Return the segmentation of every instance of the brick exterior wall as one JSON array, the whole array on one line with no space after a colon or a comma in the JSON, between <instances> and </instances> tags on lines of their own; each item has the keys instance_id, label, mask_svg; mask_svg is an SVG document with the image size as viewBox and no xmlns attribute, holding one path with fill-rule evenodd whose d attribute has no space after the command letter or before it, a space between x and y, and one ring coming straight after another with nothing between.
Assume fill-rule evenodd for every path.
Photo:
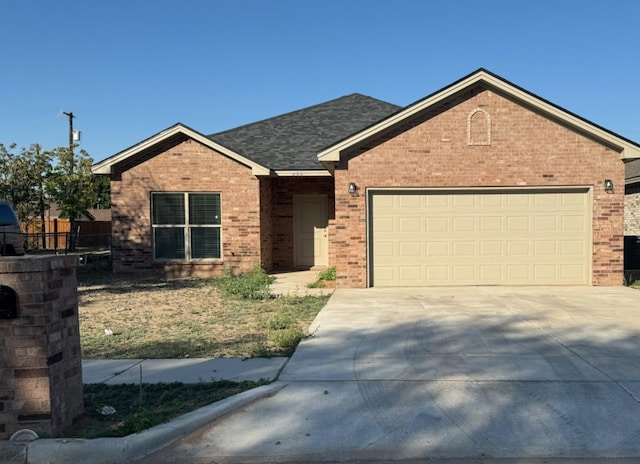
<instances>
[{"instance_id":1,"label":"brick exterior wall","mask_svg":"<svg viewBox=\"0 0 640 464\"><path fill-rule=\"evenodd\" d=\"M626 187L626 193L624 201L624 209L625 213L624 218L624 235L631 236L640 236L640 182Z\"/></svg>"},{"instance_id":2,"label":"brick exterior wall","mask_svg":"<svg viewBox=\"0 0 640 464\"><path fill-rule=\"evenodd\" d=\"M335 221L330 228L332 262L336 265L339 287L367 287L366 234L366 188L445 187L570 186L593 186L592 263L592 284L597 285L618 285L622 284L623 248L623 205L624 166L617 153L592 140L517 104L495 91L475 87L454 100L445 101L436 109L430 109L429 113L411 121L361 148L343 154L335 175ZM480 107L491 125L486 135L469 131L470 115L477 113ZM617 190L611 194L604 192L603 179L611 179ZM347 191L349 182L356 182L361 194L353 198ZM473 145L473 137L481 137L479 143Z\"/></svg>"},{"instance_id":3,"label":"brick exterior wall","mask_svg":"<svg viewBox=\"0 0 640 464\"><path fill-rule=\"evenodd\" d=\"M257 177L252 174L251 169L193 140L181 136L138 156L111 176L111 190L113 229L112 249L114 273L125 273L159 271L175 276L197 275L210 276L220 275L225 267L236 273L248 271L263 260L270 261L267 244L269 235L268 213L260 206L269 200L270 190L267 184L262 185ZM153 262L151 211L151 192L220 192L222 213L222 259L218 261L171 263ZM261 238L261 221L266 223L265 235Z\"/></svg>"},{"instance_id":4,"label":"brick exterior wall","mask_svg":"<svg viewBox=\"0 0 640 464\"><path fill-rule=\"evenodd\" d=\"M13 258L4 257L0 261L0 284L13 290L17 296L18 318L0 319L0 440L5 440L18 430L26 428L33 430L41 436L58 437L84 413L82 373L78 316L77 284L75 270L77 258L70 256L28 256Z\"/></svg>"},{"instance_id":5,"label":"brick exterior wall","mask_svg":"<svg viewBox=\"0 0 640 464\"><path fill-rule=\"evenodd\" d=\"M329 176L324 177L282 177L273 179L273 270L289 270L294 268L294 210L293 199L295 195L310 195L327 194L329 229L329 263L333 262L331 258L331 239L330 230L335 217L334 178Z\"/></svg>"}]
</instances>

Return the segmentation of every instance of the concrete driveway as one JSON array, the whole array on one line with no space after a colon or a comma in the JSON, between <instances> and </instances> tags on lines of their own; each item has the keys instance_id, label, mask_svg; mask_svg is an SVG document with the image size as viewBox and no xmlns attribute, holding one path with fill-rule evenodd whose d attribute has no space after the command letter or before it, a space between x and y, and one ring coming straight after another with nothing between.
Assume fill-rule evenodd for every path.
<instances>
[{"instance_id":1,"label":"concrete driveway","mask_svg":"<svg viewBox=\"0 0 640 464\"><path fill-rule=\"evenodd\" d=\"M180 442L154 458L153 462L254 462L376 460L459 458L546 457L640 457L640 291L621 287L527 287L450 287L446 288L337 290L312 327L313 336L302 343L278 379L289 385L271 398L264 399L236 412Z\"/></svg>"}]
</instances>

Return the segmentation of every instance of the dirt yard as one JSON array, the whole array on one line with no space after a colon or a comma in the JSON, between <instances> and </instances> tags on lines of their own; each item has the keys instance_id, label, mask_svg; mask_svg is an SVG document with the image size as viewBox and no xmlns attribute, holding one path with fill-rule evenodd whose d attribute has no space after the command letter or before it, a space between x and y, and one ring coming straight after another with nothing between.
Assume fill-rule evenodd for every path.
<instances>
[{"instance_id":1,"label":"dirt yard","mask_svg":"<svg viewBox=\"0 0 640 464\"><path fill-rule=\"evenodd\" d=\"M230 300L221 297L214 280L194 278L170 280L149 277L121 278L108 274L79 276L79 315L83 357L88 358L172 358L195 357L251 357L289 354L291 347L283 346L281 337L273 337L274 330L284 322L293 323L301 333L306 334L309 326L316 314L326 303L328 297L289 297L260 301Z\"/></svg>"}]
</instances>

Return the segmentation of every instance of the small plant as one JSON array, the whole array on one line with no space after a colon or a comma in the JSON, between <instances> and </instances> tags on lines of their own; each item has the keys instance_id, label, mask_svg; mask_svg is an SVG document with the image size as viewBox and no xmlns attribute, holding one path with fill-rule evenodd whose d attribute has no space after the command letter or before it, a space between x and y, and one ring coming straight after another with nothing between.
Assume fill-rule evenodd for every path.
<instances>
[{"instance_id":1,"label":"small plant","mask_svg":"<svg viewBox=\"0 0 640 464\"><path fill-rule=\"evenodd\" d=\"M336 269L335 267L331 267L324 270L319 273L318 277L320 280L331 281L335 281L336 279Z\"/></svg>"},{"instance_id":2,"label":"small plant","mask_svg":"<svg viewBox=\"0 0 640 464\"><path fill-rule=\"evenodd\" d=\"M219 281L219 289L224 296L235 299L246 300L265 300L271 297L270 285L275 281L274 277L268 275L260 266L256 266L253 270L242 274L238 276L233 276L230 271L226 271L224 276Z\"/></svg>"},{"instance_id":3,"label":"small plant","mask_svg":"<svg viewBox=\"0 0 640 464\"><path fill-rule=\"evenodd\" d=\"M332 282L336 280L336 267L331 267L319 272L317 280L307 285L307 288L325 288L328 286L325 282Z\"/></svg>"}]
</instances>

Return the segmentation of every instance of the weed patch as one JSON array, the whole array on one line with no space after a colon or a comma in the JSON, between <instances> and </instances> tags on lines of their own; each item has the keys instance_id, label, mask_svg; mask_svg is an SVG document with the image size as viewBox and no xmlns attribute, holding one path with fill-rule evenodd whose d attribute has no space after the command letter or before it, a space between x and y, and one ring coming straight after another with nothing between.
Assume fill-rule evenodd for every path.
<instances>
[{"instance_id":1,"label":"weed patch","mask_svg":"<svg viewBox=\"0 0 640 464\"><path fill-rule=\"evenodd\" d=\"M267 274L261 267L257 266L251 271L234 277L228 270L223 277L217 280L217 286L224 297L245 300L264 300L271 297L270 286L275 280L275 278Z\"/></svg>"},{"instance_id":2,"label":"weed patch","mask_svg":"<svg viewBox=\"0 0 640 464\"><path fill-rule=\"evenodd\" d=\"M318 273L318 277L316 281L311 283L306 286L309 288L322 288L335 287L336 275L336 267L330 267Z\"/></svg>"}]
</instances>

